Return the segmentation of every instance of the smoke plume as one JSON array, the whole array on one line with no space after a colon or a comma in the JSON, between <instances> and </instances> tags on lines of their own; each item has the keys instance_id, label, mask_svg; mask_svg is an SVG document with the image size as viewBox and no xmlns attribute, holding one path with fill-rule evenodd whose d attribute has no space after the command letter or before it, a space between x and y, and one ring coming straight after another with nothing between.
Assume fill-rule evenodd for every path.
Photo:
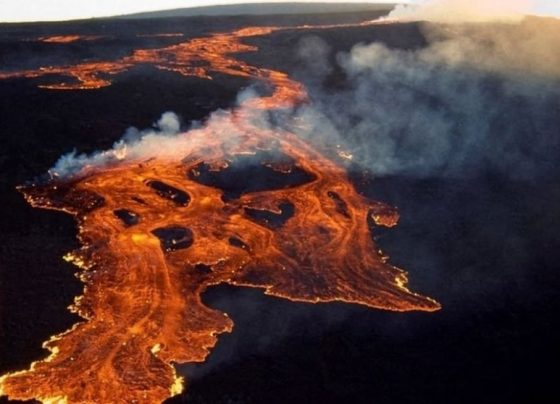
<instances>
[{"instance_id":1,"label":"smoke plume","mask_svg":"<svg viewBox=\"0 0 560 404\"><path fill-rule=\"evenodd\" d=\"M311 86L312 106L299 109L298 114L307 124L299 133L312 139L325 138L333 145L340 144L352 154L356 163L378 175L469 177L491 172L515 179L531 179L553 175L555 156L560 150L560 142L556 133L560 120L560 44L557 40L560 34L560 24L551 19L528 18L516 24L423 24L422 28L429 45L419 50L392 49L382 43L358 44L348 53L338 54L338 63L346 77L344 90L334 91L326 86ZM303 76L314 74L309 69Z\"/></svg>"},{"instance_id":2,"label":"smoke plume","mask_svg":"<svg viewBox=\"0 0 560 404\"><path fill-rule=\"evenodd\" d=\"M413 21L452 22L489 22L493 21L512 22L519 21L532 10L533 1L529 0L432 0L430 1L422 1L417 4L399 5L390 13L389 18L404 21Z\"/></svg>"},{"instance_id":3,"label":"smoke plume","mask_svg":"<svg viewBox=\"0 0 560 404\"><path fill-rule=\"evenodd\" d=\"M60 157L54 166L49 171L51 177L62 178L70 178L87 174L93 170L116 165L121 162L132 161L141 161L156 157L160 159L179 161L185 157L185 151L197 148L204 151L204 140L207 134L216 133L224 137L224 142L237 142L239 136L243 134L243 130L236 124L231 111L217 110L209 116L204 124L197 121L191 122L187 128L181 128L181 119L173 112L165 112L152 128L142 130L132 127L127 130L121 139L114 143L111 149L90 154L79 153L75 150ZM239 94L239 100L250 98L253 93L249 90Z\"/></svg>"}]
</instances>

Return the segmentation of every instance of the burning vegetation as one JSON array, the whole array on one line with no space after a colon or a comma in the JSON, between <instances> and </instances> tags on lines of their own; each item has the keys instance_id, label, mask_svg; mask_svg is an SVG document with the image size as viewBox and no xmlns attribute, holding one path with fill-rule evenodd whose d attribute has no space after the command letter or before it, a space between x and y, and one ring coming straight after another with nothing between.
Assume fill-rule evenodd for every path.
<instances>
[{"instance_id":1,"label":"burning vegetation","mask_svg":"<svg viewBox=\"0 0 560 404\"><path fill-rule=\"evenodd\" d=\"M76 265L86 288L70 309L85 319L67 332L53 337L43 345L52 352L47 359L34 363L29 370L5 375L0 380L0 392L14 399L38 399L44 402L129 402L156 403L183 391L183 379L176 374L173 363L202 362L215 344L219 334L231 331L234 324L226 314L203 305L201 295L208 287L222 283L265 289L266 294L302 302L345 302L394 311L438 311L439 303L409 291L405 272L387 263L388 258L377 248L371 236L371 225L394 226L399 216L393 208L360 196L348 179L346 170L291 132L281 128L264 128L254 122L260 112L294 106L307 98L303 86L284 73L251 66L235 58L234 54L257 50L241 42L242 38L267 34L277 29L260 27L217 34L161 49L135 51L131 56L112 62L97 62L4 74L0 78L19 77L35 78L53 74L71 77L78 83L61 82L46 89L92 89L112 84L107 77L145 62L187 76L209 78L216 73L247 77L270 84L272 95L245 100L237 109L221 114L212 125L177 135L176 147L171 155L136 158L124 149L114 162L100 167L84 167L71 178L58 178L20 188L32 206L65 211L76 217L82 247L64 257Z\"/></svg>"}]
</instances>

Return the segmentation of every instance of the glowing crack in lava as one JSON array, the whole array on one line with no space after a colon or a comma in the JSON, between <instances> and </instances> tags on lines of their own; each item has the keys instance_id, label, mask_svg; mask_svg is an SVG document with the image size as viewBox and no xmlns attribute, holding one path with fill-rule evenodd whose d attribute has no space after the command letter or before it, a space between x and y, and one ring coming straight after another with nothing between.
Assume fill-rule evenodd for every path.
<instances>
[{"instance_id":1,"label":"glowing crack in lava","mask_svg":"<svg viewBox=\"0 0 560 404\"><path fill-rule=\"evenodd\" d=\"M51 353L49 357L33 364L29 370L5 375L0 380L0 393L14 399L36 399L46 402L90 403L158 403L183 390L183 379L177 376L172 363L203 362L221 333L232 331L233 323L226 314L203 305L200 295L210 286L223 283L264 289L266 294L303 302L346 302L395 311L433 311L441 308L437 302L407 290L405 272L388 264L387 259L376 247L369 232L372 223L392 227L399 217L393 208L364 198L354 189L344 169L287 129L261 127L256 120L262 111L293 105L307 98L303 86L289 79L285 73L252 67L229 56L248 49L238 38L269 33L272 29L250 28L227 34L219 34L158 50L136 52L128 60L142 60L185 75L207 77L211 71L246 76L268 82L274 89L271 96L249 99L232 111L217 114L205 127L177 135L173 148L155 152L153 158L139 157L126 150L105 152L114 158L102 166L84 166L76 175L20 188L33 206L72 213L78 223L81 248L65 256L80 268L79 275L85 285L84 294L76 299L71 310L80 314L85 320L43 344ZM80 77L84 64L60 69L83 80L85 87L94 86L101 71L113 73L124 68L121 62L103 64ZM204 68L193 62L202 60L208 63Z\"/></svg>"}]
</instances>

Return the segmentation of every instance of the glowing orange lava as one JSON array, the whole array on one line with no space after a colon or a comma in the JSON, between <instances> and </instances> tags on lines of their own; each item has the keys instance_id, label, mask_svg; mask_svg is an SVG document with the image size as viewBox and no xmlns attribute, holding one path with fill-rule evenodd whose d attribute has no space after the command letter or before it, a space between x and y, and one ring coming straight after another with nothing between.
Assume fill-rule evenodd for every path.
<instances>
[{"instance_id":1,"label":"glowing orange lava","mask_svg":"<svg viewBox=\"0 0 560 404\"><path fill-rule=\"evenodd\" d=\"M70 43L80 41L92 41L101 38L101 36L92 36L70 35L61 35L59 36L50 36L40 37L38 40L42 42L49 43Z\"/></svg>"},{"instance_id":2,"label":"glowing orange lava","mask_svg":"<svg viewBox=\"0 0 560 404\"><path fill-rule=\"evenodd\" d=\"M182 379L176 375L173 363L203 362L221 333L231 331L233 324L226 314L205 306L199 297L209 286L222 283L260 288L270 295L303 302L346 302L395 311L434 311L440 307L436 301L408 291L406 273L390 265L371 239L370 223L392 227L399 217L394 208L364 198L355 189L342 168L294 134L281 129L266 129L253 122L261 109L278 109L301 102L306 96L303 86L289 78L285 73L250 66L232 57L236 53L257 50L240 42L243 37L268 34L276 28L247 28L227 34L217 34L158 50L140 50L118 62L79 65L22 73L23 77L37 77L54 72L75 77L85 89L110 84L99 76L99 72L114 74L144 62L182 74L208 78L215 72L267 81L274 89L272 96L250 99L235 110L215 118L211 125L179 135L172 155L155 154L151 159L129 157L102 168L85 168L75 178L20 188L32 206L66 211L78 221L81 248L65 257L80 268L79 275L86 287L71 309L85 320L44 344L51 354L47 359L34 363L29 370L5 375L0 380L0 393L14 399L36 399L46 402L90 403L156 403L182 391ZM229 196L219 182L222 175L246 158L255 158L270 178L283 178L281 185L246 189ZM71 88L63 83L49 88Z\"/></svg>"}]
</instances>

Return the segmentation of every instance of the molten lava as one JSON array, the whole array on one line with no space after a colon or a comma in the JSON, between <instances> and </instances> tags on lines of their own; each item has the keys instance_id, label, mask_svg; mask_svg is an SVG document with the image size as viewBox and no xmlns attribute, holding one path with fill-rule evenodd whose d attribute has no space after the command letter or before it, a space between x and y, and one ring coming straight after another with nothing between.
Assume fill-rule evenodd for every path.
<instances>
[{"instance_id":1,"label":"molten lava","mask_svg":"<svg viewBox=\"0 0 560 404\"><path fill-rule=\"evenodd\" d=\"M38 40L42 42L49 43L59 43L63 44L66 43L70 43L80 41L91 41L96 40L102 38L101 36L93 36L71 35L61 35L59 36L50 36L40 37Z\"/></svg>"},{"instance_id":2,"label":"molten lava","mask_svg":"<svg viewBox=\"0 0 560 404\"><path fill-rule=\"evenodd\" d=\"M151 159L129 156L104 167L87 167L70 179L59 179L20 188L32 206L66 211L77 218L81 248L64 257L80 268L79 276L85 285L84 294L76 299L71 309L85 320L43 344L51 353L49 357L33 364L29 370L5 375L0 380L0 393L15 399L36 399L46 402L90 403L156 403L182 391L182 378L177 376L172 363L203 362L220 334L231 331L233 324L226 314L203 305L200 295L210 286L223 283L264 289L266 294L303 302L346 302L395 311L436 310L441 306L433 300L408 291L406 273L390 264L371 239L370 223L392 227L399 217L393 208L364 198L355 189L342 168L294 134L282 129L261 128L254 118L263 110L277 109L296 104L307 98L303 87L283 73L251 66L232 57L236 53L257 50L241 43L241 38L270 33L275 28L247 28L227 34L217 34L161 49L136 51L129 57L110 63L91 63L20 73L26 78L55 73L75 77L80 83L79 87L64 83L48 88L94 88L111 84L100 73L115 74L143 62L185 75L208 78L215 72L267 81L274 89L272 95L246 101L237 109L221 115L210 125L178 135L175 149L168 154L155 152ZM244 185L238 179L250 177Z\"/></svg>"},{"instance_id":3,"label":"molten lava","mask_svg":"<svg viewBox=\"0 0 560 404\"><path fill-rule=\"evenodd\" d=\"M280 28L267 27L243 28L231 33L221 33L202 38L198 38L182 43L159 49L135 50L132 55L113 61L99 61L80 63L75 65L42 67L38 69L12 72L0 72L0 79L19 78L36 78L48 76L61 76L66 78L54 84L39 85L41 88L58 90L95 89L112 85L109 76L121 73L141 64L150 64L159 69L171 71L187 76L211 79L211 74L218 73L270 81L274 84L277 92L272 98L279 99L289 102L303 93L302 86L298 83L291 81L285 73L256 68L234 58L234 54L256 51L256 47L241 43L242 38L268 34ZM262 99L263 106L271 108L275 106L277 101L270 99Z\"/></svg>"}]
</instances>

